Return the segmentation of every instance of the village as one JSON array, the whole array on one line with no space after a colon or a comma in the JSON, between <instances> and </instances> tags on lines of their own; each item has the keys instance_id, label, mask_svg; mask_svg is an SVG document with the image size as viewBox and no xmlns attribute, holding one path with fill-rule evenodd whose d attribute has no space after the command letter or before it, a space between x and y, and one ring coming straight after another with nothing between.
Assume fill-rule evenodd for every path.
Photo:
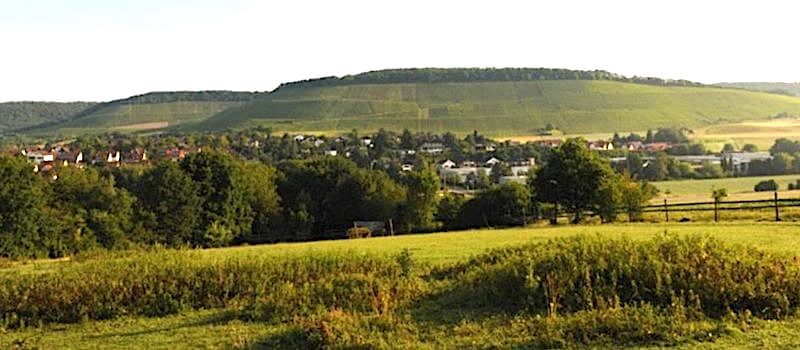
<instances>
[{"instance_id":1,"label":"village","mask_svg":"<svg viewBox=\"0 0 800 350\"><path fill-rule=\"evenodd\" d=\"M451 134L437 135L387 132L382 130L375 134L359 136L357 132L335 137L302 134L274 136L266 130L257 129L212 137L189 135L158 136L132 142L127 135L111 134L98 138L91 144L81 141L9 147L1 151L6 154L23 156L28 160L34 172L46 174L59 167L80 167L87 166L107 167L134 166L165 160L178 161L192 153L201 152L205 148L230 153L244 159L260 160L269 164L289 159L302 159L317 156L339 156L347 158L366 168L382 168L388 171L411 171L425 163L435 165L443 188L481 189L491 185L511 182L526 183L529 170L537 165L536 160L565 141L560 138L541 139L524 143L513 141L494 141L476 132L460 139ZM628 171L647 179L645 170L654 163L665 159L680 166L687 177L718 177L725 171L731 176L752 176L751 164L769 163L774 157L768 152L731 150L715 153L702 150L703 154L670 154L677 146L688 148L682 142L627 140L615 137L615 140L598 140L586 141L587 148L608 159L612 166L620 171ZM700 171L700 175L689 173L694 170ZM683 174L671 175L680 178Z\"/></svg>"}]
</instances>

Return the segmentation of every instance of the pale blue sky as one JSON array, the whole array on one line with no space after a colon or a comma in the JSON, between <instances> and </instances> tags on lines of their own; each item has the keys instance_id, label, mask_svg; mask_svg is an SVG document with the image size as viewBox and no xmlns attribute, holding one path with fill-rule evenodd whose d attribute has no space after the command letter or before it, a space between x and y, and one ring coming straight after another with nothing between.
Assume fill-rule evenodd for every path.
<instances>
[{"instance_id":1,"label":"pale blue sky","mask_svg":"<svg viewBox=\"0 0 800 350\"><path fill-rule=\"evenodd\" d=\"M800 81L800 49L797 26L800 7L792 1L629 0L493 1L371 1L341 0L337 1L167 0L0 0L0 100L109 100L151 91L217 89L261 91L274 89L281 82L331 75L343 75L384 68L423 67L552 67L579 69L603 69L623 74L694 80L709 83L724 81Z\"/></svg>"}]
</instances>

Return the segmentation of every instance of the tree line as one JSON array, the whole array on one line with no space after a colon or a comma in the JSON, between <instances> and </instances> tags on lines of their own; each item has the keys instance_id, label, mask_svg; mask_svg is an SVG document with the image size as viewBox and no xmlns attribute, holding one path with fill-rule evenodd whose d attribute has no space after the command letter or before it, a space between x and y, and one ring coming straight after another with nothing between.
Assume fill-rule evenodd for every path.
<instances>
[{"instance_id":1,"label":"tree line","mask_svg":"<svg viewBox=\"0 0 800 350\"><path fill-rule=\"evenodd\" d=\"M649 77L627 77L617 74L601 70L586 71L578 70L542 68L410 68L408 69L394 69L373 71L341 77L332 76L286 83L281 84L278 89L285 88L295 88L365 84L427 83L468 82L509 81L571 80L607 80L654 85L675 86L703 86L705 85L684 80L671 80Z\"/></svg>"},{"instance_id":2,"label":"tree line","mask_svg":"<svg viewBox=\"0 0 800 350\"><path fill-rule=\"evenodd\" d=\"M586 213L600 216L603 221L613 221L620 207L629 207L631 216L654 192L653 188L618 174L594 152L588 150L583 140L570 140L550 154L546 164L539 168L528 184L512 183L493 187L470 198L440 193L438 175L432 167L423 165L412 171L395 172L384 169L366 169L343 157L316 157L299 160L286 160L273 167L260 162L240 160L226 153L209 151L190 155L178 162L162 161L151 166L112 168L61 168L45 177L32 173L30 164L20 157L0 156L0 257L58 257L96 248L113 249L156 244L174 247L217 247L246 242L254 236L263 241L291 241L342 238L355 221L390 221L397 233L476 227L520 225L528 221L549 217L551 212L561 210L572 214L574 222L580 222Z\"/></svg>"}]
</instances>

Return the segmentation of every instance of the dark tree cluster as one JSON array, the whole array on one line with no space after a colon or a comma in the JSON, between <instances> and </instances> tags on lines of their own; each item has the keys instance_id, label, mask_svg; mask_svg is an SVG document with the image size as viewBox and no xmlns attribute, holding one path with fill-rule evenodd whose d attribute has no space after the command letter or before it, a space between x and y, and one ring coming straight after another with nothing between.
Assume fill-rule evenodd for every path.
<instances>
[{"instance_id":1,"label":"dark tree cluster","mask_svg":"<svg viewBox=\"0 0 800 350\"><path fill-rule=\"evenodd\" d=\"M567 80L607 80L654 85L675 86L704 86L700 84L684 80L670 80L648 77L628 77L600 70L586 71L563 69L539 68L411 68L409 69L395 69L374 71L341 77L325 77L281 84L278 89L284 88L307 87L334 86L364 84L426 83L467 82L514 81Z\"/></svg>"},{"instance_id":2,"label":"dark tree cluster","mask_svg":"<svg viewBox=\"0 0 800 350\"><path fill-rule=\"evenodd\" d=\"M90 102L72 102L68 103L46 102L7 102L5 103L0 103L0 133L12 131L26 128L45 123L51 123L66 120L97 104Z\"/></svg>"}]
</instances>

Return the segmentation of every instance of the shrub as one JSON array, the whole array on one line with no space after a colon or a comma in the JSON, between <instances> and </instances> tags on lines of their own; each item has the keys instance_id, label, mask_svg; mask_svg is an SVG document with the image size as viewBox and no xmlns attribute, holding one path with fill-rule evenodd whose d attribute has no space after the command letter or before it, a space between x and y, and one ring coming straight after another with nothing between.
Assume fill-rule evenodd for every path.
<instances>
[{"instance_id":1,"label":"shrub","mask_svg":"<svg viewBox=\"0 0 800 350\"><path fill-rule=\"evenodd\" d=\"M370 237L372 232L369 228L365 227L354 227L347 230L347 234L349 238L354 239L362 238L366 238Z\"/></svg>"},{"instance_id":2,"label":"shrub","mask_svg":"<svg viewBox=\"0 0 800 350\"><path fill-rule=\"evenodd\" d=\"M157 252L108 261L104 260L69 265L57 271L37 275L4 274L0 278L0 327L15 327L52 322L65 323L113 318L128 315L162 316L188 309L228 307L238 311L244 318L262 320L285 320L296 316L309 315L332 309L381 314L389 313L418 294L422 288L418 279L405 273L407 269L398 262L404 259L381 258L359 255L329 255L292 258L257 257L231 258L216 260L200 259L202 253L188 252Z\"/></svg>"},{"instance_id":3,"label":"shrub","mask_svg":"<svg viewBox=\"0 0 800 350\"><path fill-rule=\"evenodd\" d=\"M661 237L645 242L580 237L552 241L548 243L496 250L446 271L445 275L452 273L461 276L462 299L467 298L478 306L494 308L512 312L527 311L535 314L552 315L622 306L635 306L643 303L662 308L673 305L677 299L687 306L694 306L708 317L719 317L730 312L751 312L755 315L768 318L780 318L793 312L800 304L800 269L796 263L777 258L757 249L726 246L717 240L706 237L677 238Z\"/></svg>"},{"instance_id":4,"label":"shrub","mask_svg":"<svg viewBox=\"0 0 800 350\"><path fill-rule=\"evenodd\" d=\"M775 180L771 179L770 180L766 180L758 182L754 187L754 191L758 192L767 191L777 191L779 187L779 186Z\"/></svg>"}]
</instances>

